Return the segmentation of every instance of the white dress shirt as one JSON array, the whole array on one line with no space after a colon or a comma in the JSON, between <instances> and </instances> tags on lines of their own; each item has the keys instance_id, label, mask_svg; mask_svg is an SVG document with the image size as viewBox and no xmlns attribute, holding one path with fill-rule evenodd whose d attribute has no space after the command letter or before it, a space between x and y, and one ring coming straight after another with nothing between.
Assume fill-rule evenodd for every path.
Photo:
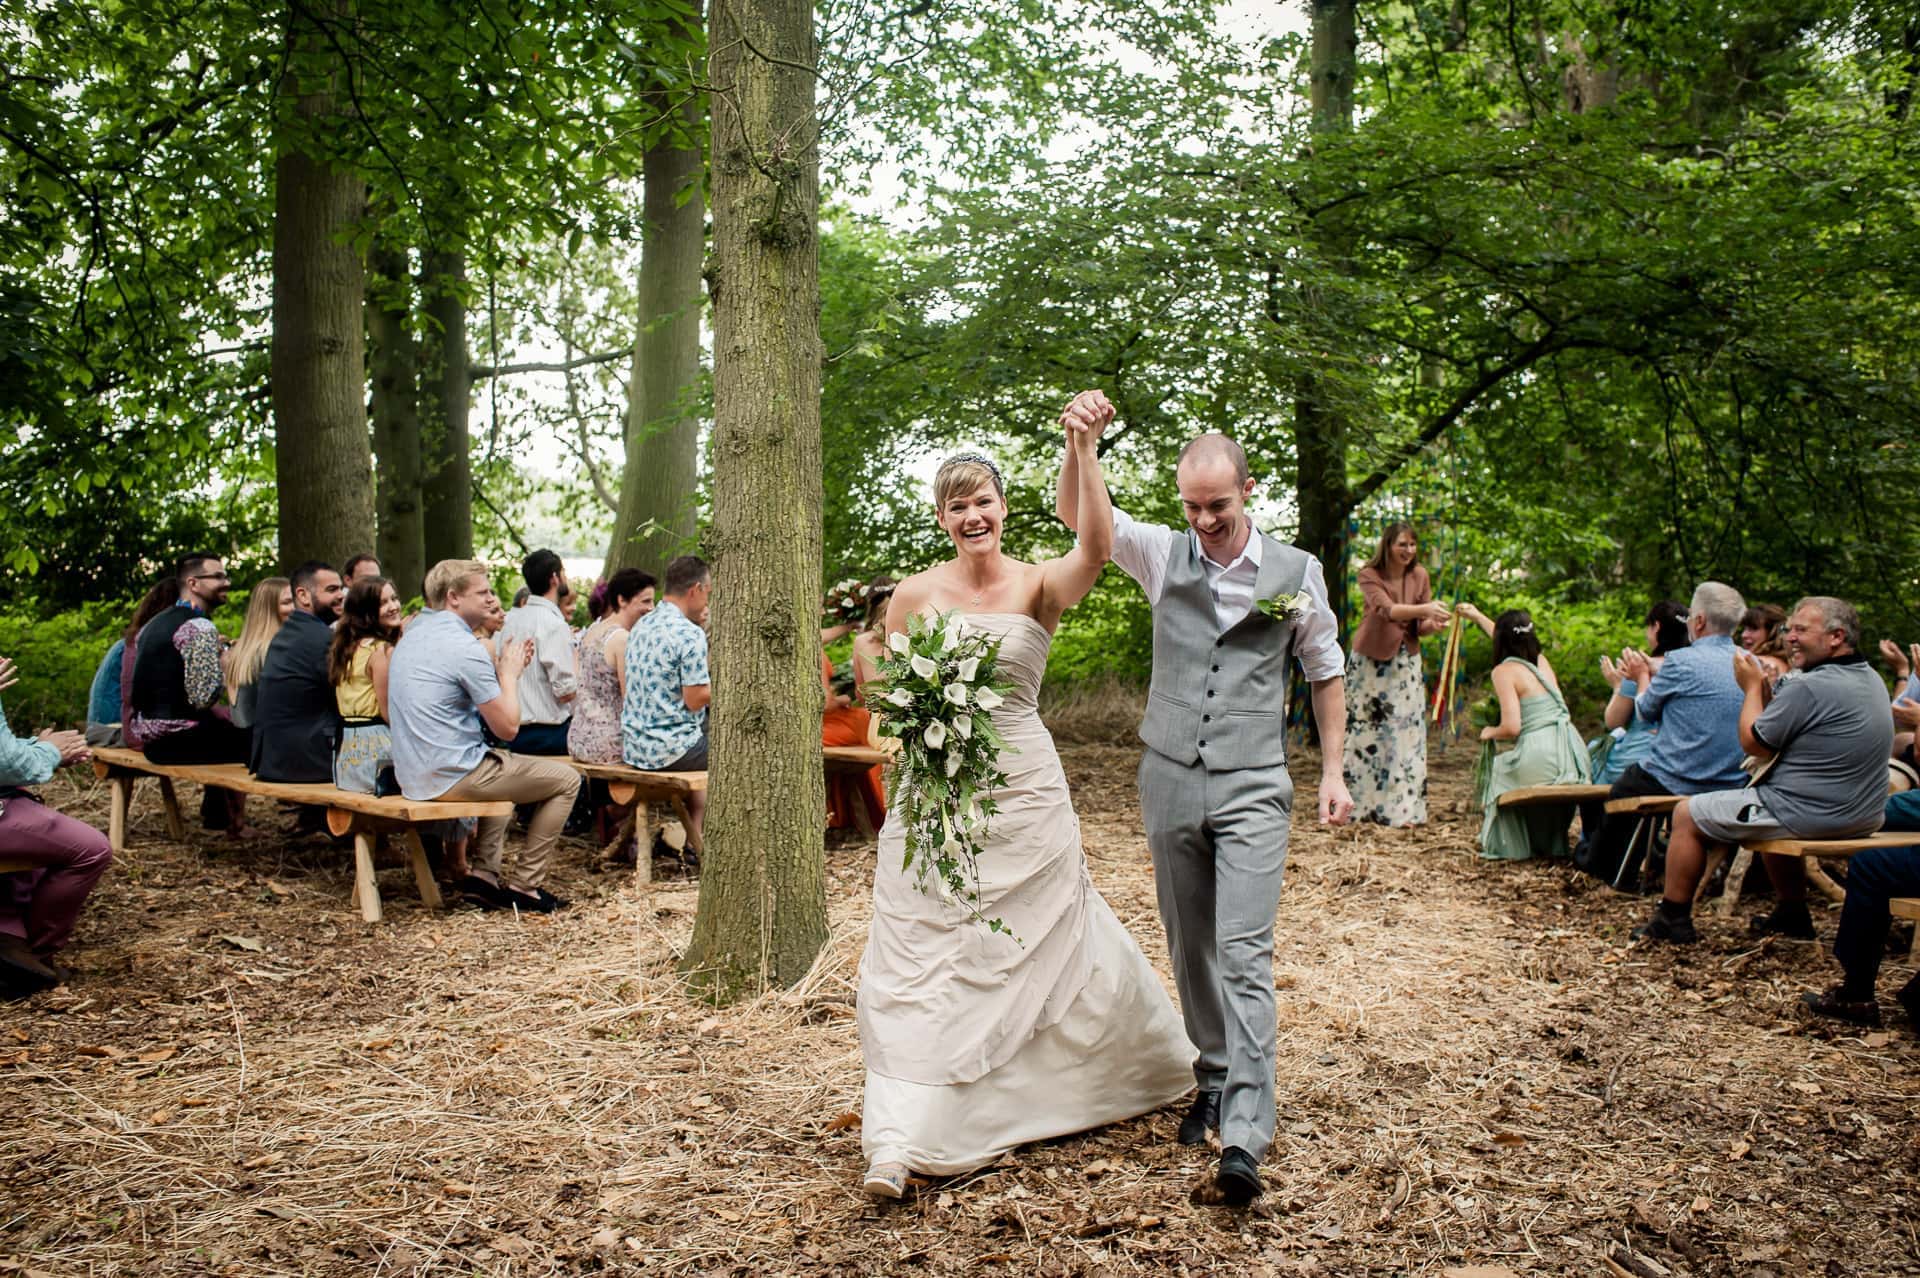
<instances>
[{"instance_id":1,"label":"white dress shirt","mask_svg":"<svg viewBox=\"0 0 1920 1278\"><path fill-rule=\"evenodd\" d=\"M542 596L532 596L521 607L509 610L504 627L497 638L495 652L504 651L504 645L530 638L534 639L534 656L521 677L518 688L521 723L558 724L570 721L572 702L559 700L577 692L574 638L570 627L555 602Z\"/></svg>"},{"instance_id":2,"label":"white dress shirt","mask_svg":"<svg viewBox=\"0 0 1920 1278\"><path fill-rule=\"evenodd\" d=\"M1168 558L1177 537L1194 538L1214 603L1216 621L1222 631L1238 623L1253 608L1263 542L1257 529L1251 530L1244 550L1229 564L1219 565L1199 547L1195 533L1135 521L1116 508L1114 514L1113 562L1140 584L1150 604L1157 604L1162 593ZM1344 658L1338 643L1338 624L1329 604L1323 569L1318 559L1310 556L1302 587L1310 603L1295 625L1293 653L1310 683L1343 676Z\"/></svg>"}]
</instances>

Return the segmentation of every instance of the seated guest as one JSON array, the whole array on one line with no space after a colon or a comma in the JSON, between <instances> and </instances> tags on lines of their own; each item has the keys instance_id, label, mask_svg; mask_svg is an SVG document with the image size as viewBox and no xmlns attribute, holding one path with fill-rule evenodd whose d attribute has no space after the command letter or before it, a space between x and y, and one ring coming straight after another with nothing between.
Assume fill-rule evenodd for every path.
<instances>
[{"instance_id":1,"label":"seated guest","mask_svg":"<svg viewBox=\"0 0 1920 1278\"><path fill-rule=\"evenodd\" d=\"M708 767L707 709L712 696L705 629L712 587L708 566L697 556L687 555L668 563L662 601L631 628L625 659L626 692L622 710L623 759L629 766L652 771L702 771ZM696 834L703 830L704 793L697 791L687 797L688 816Z\"/></svg>"},{"instance_id":2,"label":"seated guest","mask_svg":"<svg viewBox=\"0 0 1920 1278\"><path fill-rule=\"evenodd\" d=\"M1603 739L1603 748L1592 751L1594 783L1611 785L1631 765L1642 761L1650 750L1658 728L1635 713L1634 702L1640 687L1624 675L1627 650L1623 650L1621 664L1617 665L1603 653L1600 669L1612 692L1602 716L1610 735ZM1646 654L1651 671L1657 675L1668 653L1689 645L1688 607L1671 600L1654 604L1645 620Z\"/></svg>"},{"instance_id":3,"label":"seated guest","mask_svg":"<svg viewBox=\"0 0 1920 1278\"><path fill-rule=\"evenodd\" d=\"M10 859L32 862L35 868L0 876L0 997L16 998L59 984L71 975L51 958L68 938L89 894L113 859L108 839L96 829L45 806L21 787L45 784L59 767L85 761L88 747L79 732L45 730L29 741L15 737L0 709L0 849ZM0 689L16 682L12 662L0 656Z\"/></svg>"},{"instance_id":4,"label":"seated guest","mask_svg":"<svg viewBox=\"0 0 1920 1278\"><path fill-rule=\"evenodd\" d=\"M1722 583L1706 582L1696 587L1686 613L1688 645L1668 653L1656 674L1650 656L1631 651L1623 655L1623 686L1640 689L1631 699L1634 716L1658 731L1644 760L1626 768L1612 784L1608 799L1695 794L1738 786L1744 782L1738 728L1743 698L1734 673L1733 632L1745 608L1738 593ZM1639 819L1633 814L1600 815L1589 838L1583 838L1584 856L1577 859L1582 869L1610 882L1615 877Z\"/></svg>"},{"instance_id":5,"label":"seated guest","mask_svg":"<svg viewBox=\"0 0 1920 1278\"><path fill-rule=\"evenodd\" d=\"M181 590L176 602L143 627L134 645L130 732L150 761L162 764L245 763L248 752L247 732L233 724L226 709L215 704L222 690L221 663L223 640L207 614L226 600L230 581L219 556L196 552L180 559L175 574ZM203 794L201 818L207 829L224 828L235 838L256 833L244 824L244 797L210 787Z\"/></svg>"},{"instance_id":6,"label":"seated guest","mask_svg":"<svg viewBox=\"0 0 1920 1278\"><path fill-rule=\"evenodd\" d=\"M882 576L869 583L866 591L864 623L855 640L852 664L854 687L851 697L835 691L832 661L822 654L822 678L827 707L823 717L822 744L830 746L868 746L873 727L871 714L863 705L867 682L878 672L875 663L884 646L886 604L892 593L893 581ZM833 773L827 779L827 829L857 828L856 810L864 810L869 829L878 830L886 818L886 794L881 766L876 766L859 774Z\"/></svg>"},{"instance_id":7,"label":"seated guest","mask_svg":"<svg viewBox=\"0 0 1920 1278\"><path fill-rule=\"evenodd\" d=\"M496 642L496 652L531 639L535 656L520 683L521 726L512 747L516 753L566 756L568 727L578 686L573 637L568 616L560 604L571 592L562 561L554 551L544 549L533 552L523 563L523 573L529 593L528 603L509 614Z\"/></svg>"},{"instance_id":8,"label":"seated guest","mask_svg":"<svg viewBox=\"0 0 1920 1278\"><path fill-rule=\"evenodd\" d=\"M1892 920L1889 903L1894 898L1920 897L1920 837L1917 833L1915 846L1871 849L1855 854L1848 862L1845 897L1833 951L1845 974L1842 982L1823 992L1804 994L1804 1002L1814 1013L1872 1027L1882 1023L1876 995L1876 978L1885 953ZM1920 791L1910 790L1889 796L1883 812L1883 831L1920 831ZM1920 1029L1920 975L1913 977L1896 995L1914 1028Z\"/></svg>"},{"instance_id":9,"label":"seated guest","mask_svg":"<svg viewBox=\"0 0 1920 1278\"><path fill-rule=\"evenodd\" d=\"M340 789L369 794L394 792L381 785L382 772L392 772L391 734L387 718L390 657L401 636L401 605L394 586L384 578L374 577L357 581L347 592L339 623L334 630L327 656L327 676L333 688L341 724L340 739L334 760L334 784Z\"/></svg>"},{"instance_id":10,"label":"seated guest","mask_svg":"<svg viewBox=\"0 0 1920 1278\"><path fill-rule=\"evenodd\" d=\"M120 746L125 742L123 726L126 717L127 679L131 664L127 649L145 624L173 603L179 594L177 581L168 576L151 587L136 608L131 622L109 648L98 666L90 687L85 739L89 747Z\"/></svg>"},{"instance_id":11,"label":"seated guest","mask_svg":"<svg viewBox=\"0 0 1920 1278\"><path fill-rule=\"evenodd\" d=\"M459 888L483 907L549 912L566 903L542 887L555 846L580 784L579 774L563 762L489 748L481 727L510 744L520 730L519 684L533 653L530 640L504 646L497 669L485 646L474 642L474 633L498 606L483 563L449 559L435 565L427 577L426 602L434 611L422 614L396 645L389 668L388 704L395 774L402 793L413 800L507 800L536 807L527 825L527 843L511 875L502 866L509 817L490 817L478 823L477 846L481 867L460 880Z\"/></svg>"},{"instance_id":12,"label":"seated guest","mask_svg":"<svg viewBox=\"0 0 1920 1278\"><path fill-rule=\"evenodd\" d=\"M1482 729L1482 741L1514 741L1513 749L1495 757L1480 794L1484 814L1480 840L1482 858L1519 860L1538 855L1565 856L1570 810L1556 806L1499 809L1498 795L1520 787L1587 783L1591 773L1586 748L1571 720L1550 664L1543 656L1530 613L1520 610L1505 611L1495 622L1471 603L1461 603L1458 609L1493 638L1493 685L1500 707L1500 723Z\"/></svg>"},{"instance_id":13,"label":"seated guest","mask_svg":"<svg viewBox=\"0 0 1920 1278\"><path fill-rule=\"evenodd\" d=\"M311 560L297 568L290 578L295 609L270 643L260 672L248 770L264 781L316 784L332 782L334 754L340 731L340 715L328 671L328 655L343 593L342 578L330 565Z\"/></svg>"},{"instance_id":14,"label":"seated guest","mask_svg":"<svg viewBox=\"0 0 1920 1278\"><path fill-rule=\"evenodd\" d=\"M1784 636L1777 633L1749 651L1753 653L1767 677L1770 684L1775 685L1789 674L1792 668L1790 656Z\"/></svg>"},{"instance_id":15,"label":"seated guest","mask_svg":"<svg viewBox=\"0 0 1920 1278\"><path fill-rule=\"evenodd\" d=\"M382 579L381 566L376 557L370 554L360 553L349 557L343 569L343 579L345 587L349 589L360 581Z\"/></svg>"},{"instance_id":16,"label":"seated guest","mask_svg":"<svg viewBox=\"0 0 1920 1278\"><path fill-rule=\"evenodd\" d=\"M617 571L607 583L601 616L582 634L578 649L578 688L568 729L567 754L586 762L615 763L622 762L620 717L625 690L624 675L627 643L632 626L653 610L656 582L651 575L633 567Z\"/></svg>"},{"instance_id":17,"label":"seated guest","mask_svg":"<svg viewBox=\"0 0 1920 1278\"><path fill-rule=\"evenodd\" d=\"M1780 637L1788 614L1780 606L1767 603L1759 603L1746 608L1740 622L1739 646L1749 651L1755 651L1771 638Z\"/></svg>"},{"instance_id":18,"label":"seated guest","mask_svg":"<svg viewBox=\"0 0 1920 1278\"><path fill-rule=\"evenodd\" d=\"M1920 643L1912 644L1905 653L1893 640L1882 639L1878 647L1894 680L1891 706L1896 732L1893 748L1893 756L1910 764L1916 763L1914 748L1916 733L1920 728Z\"/></svg>"},{"instance_id":19,"label":"seated guest","mask_svg":"<svg viewBox=\"0 0 1920 1278\"><path fill-rule=\"evenodd\" d=\"M1676 808L1667 859L1665 893L1652 919L1633 935L1687 945L1698 939L1690 912L1709 846L1781 838L1845 838L1877 830L1887 795L1892 724L1886 709L1886 690L1858 648L1860 633L1857 612L1843 600L1813 596L1797 603L1786 628L1797 671L1770 698L1764 673L1748 653L1736 659L1735 674L1744 697L1737 728L1741 747L1764 766L1751 786L1696 793ZM1778 899L1773 913L1751 919L1753 932L1811 939L1815 933L1806 907L1804 863L1800 857L1765 857Z\"/></svg>"},{"instance_id":20,"label":"seated guest","mask_svg":"<svg viewBox=\"0 0 1920 1278\"><path fill-rule=\"evenodd\" d=\"M294 609L292 588L287 578L269 577L258 583L251 592L239 637L226 652L224 659L224 675L233 722L240 728L250 729L253 725L259 673L265 660L268 647Z\"/></svg>"}]
</instances>

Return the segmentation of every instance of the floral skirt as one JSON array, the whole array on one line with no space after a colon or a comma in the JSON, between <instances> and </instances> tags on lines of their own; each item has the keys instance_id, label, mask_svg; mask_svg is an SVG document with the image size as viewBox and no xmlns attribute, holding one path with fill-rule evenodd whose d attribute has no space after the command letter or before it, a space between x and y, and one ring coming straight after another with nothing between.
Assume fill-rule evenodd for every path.
<instances>
[{"instance_id":1,"label":"floral skirt","mask_svg":"<svg viewBox=\"0 0 1920 1278\"><path fill-rule=\"evenodd\" d=\"M379 772L392 764L392 743L390 726L383 723L344 726L335 759L335 784L338 789L365 794L375 794Z\"/></svg>"},{"instance_id":2,"label":"floral skirt","mask_svg":"<svg viewBox=\"0 0 1920 1278\"><path fill-rule=\"evenodd\" d=\"M1344 770L1355 805L1354 819L1398 827L1426 822L1426 708L1422 664L1419 652L1403 646L1390 661L1381 662L1354 651L1347 662L1345 687L1348 710Z\"/></svg>"}]
</instances>

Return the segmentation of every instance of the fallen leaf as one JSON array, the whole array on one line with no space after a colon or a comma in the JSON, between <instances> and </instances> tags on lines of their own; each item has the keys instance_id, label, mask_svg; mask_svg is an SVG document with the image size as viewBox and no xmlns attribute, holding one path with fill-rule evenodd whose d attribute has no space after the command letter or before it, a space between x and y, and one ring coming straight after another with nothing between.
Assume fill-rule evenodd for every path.
<instances>
[{"instance_id":1,"label":"fallen leaf","mask_svg":"<svg viewBox=\"0 0 1920 1278\"><path fill-rule=\"evenodd\" d=\"M196 1108L205 1107L213 1103L211 1099L198 1097L190 1097L181 1099L180 1105L185 1108Z\"/></svg>"},{"instance_id":2,"label":"fallen leaf","mask_svg":"<svg viewBox=\"0 0 1920 1278\"><path fill-rule=\"evenodd\" d=\"M1711 1204L1708 1198L1704 1196L1698 1196L1691 1203L1689 1209L1692 1214L1698 1215L1707 1213L1711 1208Z\"/></svg>"},{"instance_id":3,"label":"fallen leaf","mask_svg":"<svg viewBox=\"0 0 1920 1278\"><path fill-rule=\"evenodd\" d=\"M15 1040L23 1044L31 1043L31 1034L25 1029L18 1026L10 1027L10 1033Z\"/></svg>"},{"instance_id":4,"label":"fallen leaf","mask_svg":"<svg viewBox=\"0 0 1920 1278\"><path fill-rule=\"evenodd\" d=\"M1866 1048L1873 1049L1885 1048L1891 1041L1891 1035L1884 1032L1877 1032L1865 1036L1862 1043ZM26 1041L23 1033L20 1041Z\"/></svg>"},{"instance_id":5,"label":"fallen leaf","mask_svg":"<svg viewBox=\"0 0 1920 1278\"><path fill-rule=\"evenodd\" d=\"M273 895L285 898L295 895L293 890L275 880L269 879L266 883L267 888Z\"/></svg>"},{"instance_id":6,"label":"fallen leaf","mask_svg":"<svg viewBox=\"0 0 1920 1278\"><path fill-rule=\"evenodd\" d=\"M597 1230L590 1238L591 1245L597 1248L610 1248L618 1245L621 1239L621 1234L619 1230L609 1226Z\"/></svg>"},{"instance_id":7,"label":"fallen leaf","mask_svg":"<svg viewBox=\"0 0 1920 1278\"><path fill-rule=\"evenodd\" d=\"M711 1214L719 1219L728 1223L740 1223L744 1219L742 1215L724 1208L714 1207Z\"/></svg>"},{"instance_id":8,"label":"fallen leaf","mask_svg":"<svg viewBox=\"0 0 1920 1278\"><path fill-rule=\"evenodd\" d=\"M396 1040L391 1037L369 1040L363 1044L363 1049L369 1051L378 1051L392 1047Z\"/></svg>"},{"instance_id":9,"label":"fallen leaf","mask_svg":"<svg viewBox=\"0 0 1920 1278\"><path fill-rule=\"evenodd\" d=\"M1506 1148L1520 1148L1528 1145L1528 1139L1524 1136L1517 1133L1507 1132L1495 1133L1491 1138L1494 1144Z\"/></svg>"},{"instance_id":10,"label":"fallen leaf","mask_svg":"<svg viewBox=\"0 0 1920 1278\"><path fill-rule=\"evenodd\" d=\"M822 1130L826 1133L832 1133L861 1127L861 1117L857 1112L848 1111L840 1114L825 1124Z\"/></svg>"},{"instance_id":11,"label":"fallen leaf","mask_svg":"<svg viewBox=\"0 0 1920 1278\"><path fill-rule=\"evenodd\" d=\"M1737 1160L1742 1158L1752 1149L1748 1140L1736 1138L1731 1144L1728 1151L1729 1160Z\"/></svg>"},{"instance_id":12,"label":"fallen leaf","mask_svg":"<svg viewBox=\"0 0 1920 1278\"><path fill-rule=\"evenodd\" d=\"M278 1152L260 1155L241 1164L241 1170L246 1171L258 1170L275 1165L283 1160L284 1155Z\"/></svg>"},{"instance_id":13,"label":"fallen leaf","mask_svg":"<svg viewBox=\"0 0 1920 1278\"><path fill-rule=\"evenodd\" d=\"M1809 1096L1819 1095L1822 1089L1817 1083L1806 1081L1795 1081L1788 1084L1793 1090Z\"/></svg>"},{"instance_id":14,"label":"fallen leaf","mask_svg":"<svg viewBox=\"0 0 1920 1278\"><path fill-rule=\"evenodd\" d=\"M477 1192L474 1186L459 1181L447 1181L440 1186L440 1192L445 1195L456 1196L471 1196Z\"/></svg>"},{"instance_id":15,"label":"fallen leaf","mask_svg":"<svg viewBox=\"0 0 1920 1278\"><path fill-rule=\"evenodd\" d=\"M257 953L264 952L266 947L262 941L255 937L232 935L220 935L216 939L238 949Z\"/></svg>"},{"instance_id":16,"label":"fallen leaf","mask_svg":"<svg viewBox=\"0 0 1920 1278\"><path fill-rule=\"evenodd\" d=\"M116 1059L126 1054L119 1049L106 1046L86 1044L77 1046L73 1049L76 1055L94 1058L109 1059Z\"/></svg>"},{"instance_id":17,"label":"fallen leaf","mask_svg":"<svg viewBox=\"0 0 1920 1278\"><path fill-rule=\"evenodd\" d=\"M148 1122L153 1126L163 1125L172 1119L177 1111L170 1107L163 1107L152 1112L148 1117Z\"/></svg>"},{"instance_id":18,"label":"fallen leaf","mask_svg":"<svg viewBox=\"0 0 1920 1278\"><path fill-rule=\"evenodd\" d=\"M152 1049L138 1053L136 1059L141 1062L148 1063L157 1063L172 1059L177 1053L177 1047L170 1046L162 1048Z\"/></svg>"},{"instance_id":19,"label":"fallen leaf","mask_svg":"<svg viewBox=\"0 0 1920 1278\"><path fill-rule=\"evenodd\" d=\"M701 1109L711 1106L713 1102L710 1094L702 1093L692 1096L688 1103L690 1108Z\"/></svg>"},{"instance_id":20,"label":"fallen leaf","mask_svg":"<svg viewBox=\"0 0 1920 1278\"><path fill-rule=\"evenodd\" d=\"M1083 1168L1083 1175L1091 1180L1112 1171L1114 1166L1107 1160L1098 1159Z\"/></svg>"},{"instance_id":21,"label":"fallen leaf","mask_svg":"<svg viewBox=\"0 0 1920 1278\"><path fill-rule=\"evenodd\" d=\"M29 1061L29 1052L22 1051L10 1055L0 1056L0 1065L8 1066L23 1065Z\"/></svg>"}]
</instances>

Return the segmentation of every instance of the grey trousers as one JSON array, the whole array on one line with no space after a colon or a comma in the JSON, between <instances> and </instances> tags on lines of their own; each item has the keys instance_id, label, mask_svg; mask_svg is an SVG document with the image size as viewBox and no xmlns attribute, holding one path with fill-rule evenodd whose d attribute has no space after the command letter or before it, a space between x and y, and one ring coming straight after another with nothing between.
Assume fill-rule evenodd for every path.
<instances>
[{"instance_id":1,"label":"grey trousers","mask_svg":"<svg viewBox=\"0 0 1920 1278\"><path fill-rule=\"evenodd\" d=\"M1184 766L1150 749L1144 753L1138 774L1142 811L1155 871L1156 889L1187 1033L1199 1052L1194 1071L1199 1088L1221 1090L1220 1138L1223 1147L1240 1147L1258 1161L1266 1156L1275 1130L1276 1018L1272 968L1274 924L1287 846L1294 787L1285 766L1213 772L1198 764Z\"/></svg>"}]
</instances>

